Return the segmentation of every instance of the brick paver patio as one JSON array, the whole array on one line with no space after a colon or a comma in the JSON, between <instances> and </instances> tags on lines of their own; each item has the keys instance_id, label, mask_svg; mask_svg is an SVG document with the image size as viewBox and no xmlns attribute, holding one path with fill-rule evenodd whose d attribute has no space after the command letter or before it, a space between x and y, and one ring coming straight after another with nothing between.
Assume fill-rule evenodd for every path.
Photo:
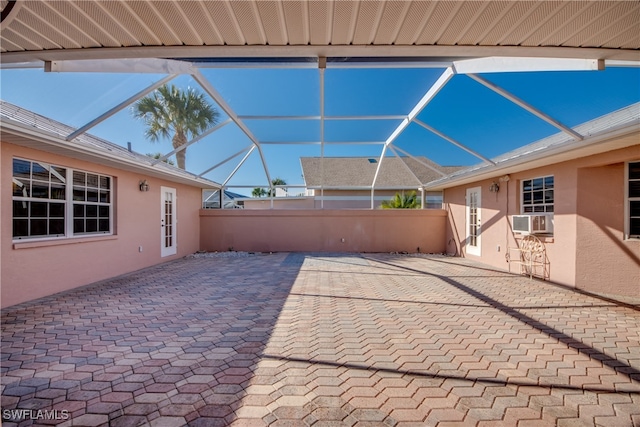
<instances>
[{"instance_id":1,"label":"brick paver patio","mask_svg":"<svg viewBox=\"0 0 640 427\"><path fill-rule=\"evenodd\" d=\"M2 311L2 425L155 426L467 426L640 426L640 311L535 280L500 272L460 258L388 255L313 255L281 253L246 257L183 259Z\"/></svg>"}]
</instances>

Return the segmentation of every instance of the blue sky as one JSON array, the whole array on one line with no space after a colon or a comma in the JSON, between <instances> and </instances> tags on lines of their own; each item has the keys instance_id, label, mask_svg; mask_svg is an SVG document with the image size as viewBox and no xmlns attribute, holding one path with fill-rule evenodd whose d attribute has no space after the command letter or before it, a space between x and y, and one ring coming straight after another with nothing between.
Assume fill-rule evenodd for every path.
<instances>
[{"instance_id":1,"label":"blue sky","mask_svg":"<svg viewBox=\"0 0 640 427\"><path fill-rule=\"evenodd\" d=\"M558 132L558 130L464 75L455 75L417 118L488 158L492 157ZM41 70L0 70L0 95L2 99L75 127L80 127L163 76L147 74L46 73ZM567 125L574 126L640 100L640 68L608 68L603 71L486 74L485 78ZM442 69L326 69L325 74L325 115L406 115L442 73ZM238 115L319 115L320 96L319 73L316 69L202 69L203 73ZM480 162L477 158L445 141L416 124L411 124L396 141L397 146L417 156L425 156L442 165L470 165ZM249 139L231 123L187 149L187 170L200 173L250 144ZM95 135L124 146L131 142L134 150L143 153L172 151L170 140L154 144L144 140L144 124L132 118L128 108L88 131ZM299 160L300 156L320 156L320 145L264 145L263 150L272 178L279 177L291 185L303 184ZM320 141L320 123L312 120L278 121L246 120L246 124L259 141ZM325 141L384 141L399 124L399 120L325 121ZM266 185L264 170L256 149L232 180L229 185ZM324 156L381 156L382 145L342 145L326 144ZM205 176L222 183L241 158L242 154ZM200 87L190 76L181 76L171 82L181 87ZM246 194L251 190L236 190Z\"/></svg>"}]
</instances>

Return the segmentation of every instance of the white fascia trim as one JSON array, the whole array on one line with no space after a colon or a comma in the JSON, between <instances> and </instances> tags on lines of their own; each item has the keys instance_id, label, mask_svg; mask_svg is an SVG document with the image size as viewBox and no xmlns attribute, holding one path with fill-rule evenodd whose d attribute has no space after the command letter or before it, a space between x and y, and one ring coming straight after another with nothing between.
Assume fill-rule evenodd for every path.
<instances>
[{"instance_id":1,"label":"white fascia trim","mask_svg":"<svg viewBox=\"0 0 640 427\"><path fill-rule=\"evenodd\" d=\"M592 71L604 69L604 60L594 59L552 58L512 57L489 57L454 61L453 66L457 74L495 73L512 72L555 71Z\"/></svg>"},{"instance_id":2,"label":"white fascia trim","mask_svg":"<svg viewBox=\"0 0 640 427\"><path fill-rule=\"evenodd\" d=\"M225 46L148 46L80 48L72 49L54 49L43 51L6 52L2 54L3 64L36 61L85 60L91 59L154 58L311 58L323 57L332 58L356 57L375 58L413 57L425 62L424 58L430 58L436 62L447 62L454 58L466 59L473 58L496 57L557 58L580 59L607 58L607 60L620 60L639 61L639 52L634 49L588 48L584 47L536 46L470 46L426 45L422 46L410 45L366 45L271 46L259 45ZM317 63L311 61L310 69L317 67Z\"/></svg>"},{"instance_id":3,"label":"white fascia trim","mask_svg":"<svg viewBox=\"0 0 640 427\"><path fill-rule=\"evenodd\" d=\"M98 59L76 60L57 60L45 62L45 72L86 72L90 73L94 72L105 73L143 73L166 74L191 74L195 68L190 62L176 60L153 58L132 58L128 59L118 59L104 60Z\"/></svg>"},{"instance_id":4,"label":"white fascia trim","mask_svg":"<svg viewBox=\"0 0 640 427\"><path fill-rule=\"evenodd\" d=\"M627 60L605 60L605 66L608 67L640 67L640 60L635 61Z\"/></svg>"},{"instance_id":5,"label":"white fascia trim","mask_svg":"<svg viewBox=\"0 0 640 427\"><path fill-rule=\"evenodd\" d=\"M0 69L44 69L44 61L38 60L32 60L30 61L11 63L0 62Z\"/></svg>"}]
</instances>

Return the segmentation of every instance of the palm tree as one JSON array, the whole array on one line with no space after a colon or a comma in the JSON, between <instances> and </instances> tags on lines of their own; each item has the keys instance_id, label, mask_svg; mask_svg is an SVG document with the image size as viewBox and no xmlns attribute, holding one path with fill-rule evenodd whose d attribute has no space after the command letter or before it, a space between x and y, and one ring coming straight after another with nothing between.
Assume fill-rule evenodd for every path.
<instances>
[{"instance_id":1,"label":"palm tree","mask_svg":"<svg viewBox=\"0 0 640 427\"><path fill-rule=\"evenodd\" d=\"M271 197L275 197L275 188L273 189L266 190L260 187L255 187L252 192L252 197L260 198L266 196ZM287 184L283 179L279 178L275 178L271 180L272 186L282 186ZM286 192L286 187L285 190Z\"/></svg>"},{"instance_id":2,"label":"palm tree","mask_svg":"<svg viewBox=\"0 0 640 427\"><path fill-rule=\"evenodd\" d=\"M272 179L271 184L272 182L272 186L280 186L287 185L287 183L282 179L277 177L277 178ZM275 197L275 188L268 190L269 197ZM286 188L283 189L286 191Z\"/></svg>"},{"instance_id":3,"label":"palm tree","mask_svg":"<svg viewBox=\"0 0 640 427\"><path fill-rule=\"evenodd\" d=\"M219 117L219 112L211 105L207 101L202 93L190 88L184 91L173 85L165 84L149 95L136 102L133 107L133 114L135 118L143 120L147 128L145 132L145 137L154 143L161 138L172 138L173 149L176 149L186 144L189 138L194 138L215 124ZM185 169L186 149L176 152L176 159L179 168Z\"/></svg>"},{"instance_id":4,"label":"palm tree","mask_svg":"<svg viewBox=\"0 0 640 427\"><path fill-rule=\"evenodd\" d=\"M390 200L386 200L382 202L381 207L383 209L417 209L419 206L416 193L413 191L407 194L402 193L396 193L394 197Z\"/></svg>"},{"instance_id":5,"label":"palm tree","mask_svg":"<svg viewBox=\"0 0 640 427\"><path fill-rule=\"evenodd\" d=\"M264 188L257 187L253 189L252 193L252 197L259 198L264 196L268 193L267 192Z\"/></svg>"}]
</instances>

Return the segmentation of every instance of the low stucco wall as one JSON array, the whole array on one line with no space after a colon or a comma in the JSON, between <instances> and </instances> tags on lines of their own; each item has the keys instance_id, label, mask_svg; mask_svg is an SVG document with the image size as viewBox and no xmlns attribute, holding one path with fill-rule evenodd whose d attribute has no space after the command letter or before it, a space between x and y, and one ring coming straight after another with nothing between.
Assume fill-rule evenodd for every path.
<instances>
[{"instance_id":1,"label":"low stucco wall","mask_svg":"<svg viewBox=\"0 0 640 427\"><path fill-rule=\"evenodd\" d=\"M181 257L199 250L199 213L201 205L201 189L137 174L10 144L1 143L1 188L0 193L1 219L1 306L5 307L70 289ZM32 240L12 241L12 162L13 156L112 176L114 183L114 234L107 236L100 235L68 239ZM161 257L160 186L175 188L177 196L177 255ZM140 192L138 186L141 179L147 179L150 185L150 192Z\"/></svg>"},{"instance_id":2,"label":"low stucco wall","mask_svg":"<svg viewBox=\"0 0 640 427\"><path fill-rule=\"evenodd\" d=\"M225 251L229 250L265 252L298 251L341 252L412 252L437 253L444 253L446 212L442 210L270 210L266 211L238 210L202 210L200 214L201 248L208 251Z\"/></svg>"}]
</instances>

